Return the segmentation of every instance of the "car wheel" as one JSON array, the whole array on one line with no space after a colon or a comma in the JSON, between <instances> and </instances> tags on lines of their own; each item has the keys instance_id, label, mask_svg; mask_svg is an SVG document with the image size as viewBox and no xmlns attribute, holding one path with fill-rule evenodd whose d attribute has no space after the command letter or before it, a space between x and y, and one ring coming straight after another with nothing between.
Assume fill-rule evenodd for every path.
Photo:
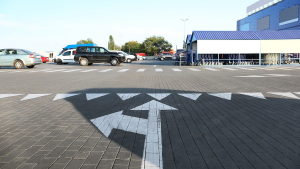
<instances>
[{"instance_id":1,"label":"car wheel","mask_svg":"<svg viewBox=\"0 0 300 169\"><path fill-rule=\"evenodd\" d=\"M88 66L94 65L93 64L93 63L89 63Z\"/></svg>"},{"instance_id":2,"label":"car wheel","mask_svg":"<svg viewBox=\"0 0 300 169\"><path fill-rule=\"evenodd\" d=\"M45 63L47 62L42 62Z\"/></svg>"},{"instance_id":3,"label":"car wheel","mask_svg":"<svg viewBox=\"0 0 300 169\"><path fill-rule=\"evenodd\" d=\"M22 61L18 60L14 62L14 67L17 69L23 69L24 65Z\"/></svg>"},{"instance_id":4,"label":"car wheel","mask_svg":"<svg viewBox=\"0 0 300 169\"><path fill-rule=\"evenodd\" d=\"M62 63L61 59L60 61L59 59L56 63L58 64L56 65L61 65Z\"/></svg>"},{"instance_id":5,"label":"car wheel","mask_svg":"<svg viewBox=\"0 0 300 169\"><path fill-rule=\"evenodd\" d=\"M119 63L117 59L116 58L112 58L110 62L112 66L117 66Z\"/></svg>"},{"instance_id":6,"label":"car wheel","mask_svg":"<svg viewBox=\"0 0 300 169\"><path fill-rule=\"evenodd\" d=\"M133 61L131 59L127 59L127 62L130 63Z\"/></svg>"},{"instance_id":7,"label":"car wheel","mask_svg":"<svg viewBox=\"0 0 300 169\"><path fill-rule=\"evenodd\" d=\"M86 66L90 63L88 63L88 59L87 58L83 58L81 59L80 60L80 65L82 66Z\"/></svg>"},{"instance_id":8,"label":"car wheel","mask_svg":"<svg viewBox=\"0 0 300 169\"><path fill-rule=\"evenodd\" d=\"M36 65L30 65L32 66L27 66L27 68L32 68Z\"/></svg>"}]
</instances>

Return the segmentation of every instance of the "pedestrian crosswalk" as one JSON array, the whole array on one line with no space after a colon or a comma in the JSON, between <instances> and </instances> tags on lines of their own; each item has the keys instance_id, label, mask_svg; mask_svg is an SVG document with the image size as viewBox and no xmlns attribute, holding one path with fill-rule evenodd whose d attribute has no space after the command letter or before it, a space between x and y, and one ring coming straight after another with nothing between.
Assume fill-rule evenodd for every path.
<instances>
[{"instance_id":1,"label":"pedestrian crosswalk","mask_svg":"<svg viewBox=\"0 0 300 169\"><path fill-rule=\"evenodd\" d=\"M252 72L263 71L267 72L278 71L282 72L291 71L296 71L300 70L300 66L288 67L165 67L161 68L157 66L157 67L134 68L129 68L125 69L121 68L99 69L94 68L90 69L21 69L23 70L17 69L0 69L0 75L4 73L9 73L13 74L18 73L68 73L98 73L115 72L119 73L130 72L144 73L151 72L171 72L169 71L181 73L186 72L192 72L209 71L214 72L235 71L247 71Z\"/></svg>"}]
</instances>

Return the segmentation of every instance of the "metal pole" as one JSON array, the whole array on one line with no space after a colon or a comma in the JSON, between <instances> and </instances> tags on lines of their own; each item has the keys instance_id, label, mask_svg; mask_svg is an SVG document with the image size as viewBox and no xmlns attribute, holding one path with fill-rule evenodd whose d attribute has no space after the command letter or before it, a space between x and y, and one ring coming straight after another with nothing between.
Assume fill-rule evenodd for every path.
<instances>
[{"instance_id":1,"label":"metal pole","mask_svg":"<svg viewBox=\"0 0 300 169\"><path fill-rule=\"evenodd\" d=\"M261 53L259 53L259 64L261 67Z\"/></svg>"},{"instance_id":2,"label":"metal pole","mask_svg":"<svg viewBox=\"0 0 300 169\"><path fill-rule=\"evenodd\" d=\"M279 61L280 61L279 65L281 65L281 62L282 58L281 60L282 54L280 52L280 56Z\"/></svg>"},{"instance_id":3,"label":"metal pole","mask_svg":"<svg viewBox=\"0 0 300 169\"><path fill-rule=\"evenodd\" d=\"M219 52L218 55L218 65L220 65L219 58Z\"/></svg>"},{"instance_id":4,"label":"metal pole","mask_svg":"<svg viewBox=\"0 0 300 169\"><path fill-rule=\"evenodd\" d=\"M240 52L239 55L238 63L240 66Z\"/></svg>"}]
</instances>

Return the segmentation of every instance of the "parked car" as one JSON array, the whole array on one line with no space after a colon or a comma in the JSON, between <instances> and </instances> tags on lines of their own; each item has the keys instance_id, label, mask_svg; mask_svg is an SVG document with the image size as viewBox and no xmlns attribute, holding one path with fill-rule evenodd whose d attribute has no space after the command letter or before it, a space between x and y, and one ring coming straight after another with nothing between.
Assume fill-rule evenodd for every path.
<instances>
[{"instance_id":1,"label":"parked car","mask_svg":"<svg viewBox=\"0 0 300 169\"><path fill-rule=\"evenodd\" d=\"M42 64L41 56L40 55L30 51L22 49L16 49L10 48L8 49L0 49L0 67L3 66L13 66L17 69L21 69L25 66L29 68L33 68L35 65Z\"/></svg>"},{"instance_id":2,"label":"parked car","mask_svg":"<svg viewBox=\"0 0 300 169\"><path fill-rule=\"evenodd\" d=\"M129 55L131 55L135 56L135 59L131 60L133 61L137 61L137 57L136 53L129 52L125 52Z\"/></svg>"},{"instance_id":3,"label":"parked car","mask_svg":"<svg viewBox=\"0 0 300 169\"><path fill-rule=\"evenodd\" d=\"M124 55L125 57L125 61L129 63L131 63L134 59L135 61L135 56L134 55L130 55L122 51L112 50L111 51L111 52L115 52L121 55Z\"/></svg>"},{"instance_id":4,"label":"parked car","mask_svg":"<svg viewBox=\"0 0 300 169\"><path fill-rule=\"evenodd\" d=\"M116 66L120 64L126 60L124 54L120 54L116 52L112 52L109 50L103 47L97 46L89 46L85 47L77 47L75 56L74 57L74 61L80 63L80 65L85 66L91 65L94 63L109 63L113 66Z\"/></svg>"},{"instance_id":5,"label":"parked car","mask_svg":"<svg viewBox=\"0 0 300 169\"><path fill-rule=\"evenodd\" d=\"M41 56L41 59L43 63L49 62L49 57Z\"/></svg>"},{"instance_id":6,"label":"parked car","mask_svg":"<svg viewBox=\"0 0 300 169\"><path fill-rule=\"evenodd\" d=\"M77 47L92 46L97 46L97 44L71 44L73 45L68 45L65 47L63 49L57 56L54 56L53 61L55 63L56 63L58 59L59 63L58 64L66 63L70 63L74 62L74 55L76 54L73 54L73 57L69 57L72 59L68 59L69 58L65 57L66 59L62 60L61 57L61 55L65 53L67 50L71 50L72 52L72 48L74 50L76 50ZM61 61L63 62L60 62Z\"/></svg>"},{"instance_id":7,"label":"parked car","mask_svg":"<svg viewBox=\"0 0 300 169\"><path fill-rule=\"evenodd\" d=\"M172 59L172 55L169 53L159 53L158 58L160 61L167 60L171 60Z\"/></svg>"},{"instance_id":8,"label":"parked car","mask_svg":"<svg viewBox=\"0 0 300 169\"><path fill-rule=\"evenodd\" d=\"M61 55L56 56L56 58L55 62L58 64L62 64L75 63L74 58L74 57L76 53L76 49L69 49L71 50L66 50L60 54Z\"/></svg>"}]
</instances>

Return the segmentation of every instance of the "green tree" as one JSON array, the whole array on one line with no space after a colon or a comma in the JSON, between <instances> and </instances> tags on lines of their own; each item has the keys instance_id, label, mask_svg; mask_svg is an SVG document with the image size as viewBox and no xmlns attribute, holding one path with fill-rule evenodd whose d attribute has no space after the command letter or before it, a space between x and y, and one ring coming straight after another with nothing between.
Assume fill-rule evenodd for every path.
<instances>
[{"instance_id":1,"label":"green tree","mask_svg":"<svg viewBox=\"0 0 300 169\"><path fill-rule=\"evenodd\" d=\"M133 53L140 53L141 51L141 47L140 49L141 44L136 41L131 41L126 43L124 43L126 44L122 46L122 51L126 52L130 52L129 51Z\"/></svg>"},{"instance_id":2,"label":"green tree","mask_svg":"<svg viewBox=\"0 0 300 169\"><path fill-rule=\"evenodd\" d=\"M140 50L149 55L156 55L161 52L164 51L171 51L172 46L169 42L164 39L164 37L158 36L154 36L147 38L141 45Z\"/></svg>"},{"instance_id":3,"label":"green tree","mask_svg":"<svg viewBox=\"0 0 300 169\"><path fill-rule=\"evenodd\" d=\"M93 40L89 38L86 40L81 40L76 43L78 44L94 44Z\"/></svg>"},{"instance_id":4,"label":"green tree","mask_svg":"<svg viewBox=\"0 0 300 169\"><path fill-rule=\"evenodd\" d=\"M109 36L108 49L111 50L115 50L115 43L112 35Z\"/></svg>"}]
</instances>

